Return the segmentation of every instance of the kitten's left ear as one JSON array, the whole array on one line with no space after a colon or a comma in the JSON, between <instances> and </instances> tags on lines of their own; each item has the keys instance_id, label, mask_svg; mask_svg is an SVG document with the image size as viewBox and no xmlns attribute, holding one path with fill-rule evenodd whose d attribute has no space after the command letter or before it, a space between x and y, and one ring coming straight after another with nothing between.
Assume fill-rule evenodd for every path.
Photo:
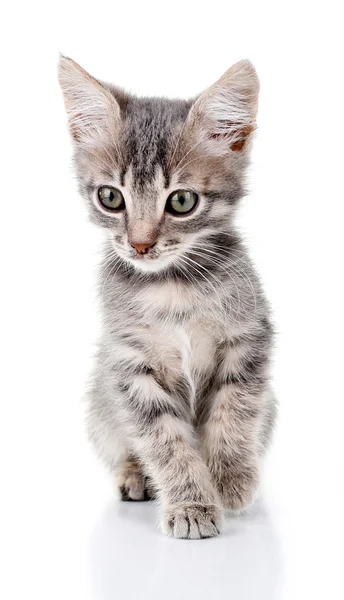
<instances>
[{"instance_id":1,"label":"kitten's left ear","mask_svg":"<svg viewBox=\"0 0 344 600\"><path fill-rule=\"evenodd\" d=\"M66 109L69 119L69 126L71 134L76 144L80 145L95 146L110 143L119 126L120 120L120 107L113 94L98 81L86 72L83 68L70 58L61 56L58 68L58 78L63 93Z\"/></svg>"},{"instance_id":2,"label":"kitten's left ear","mask_svg":"<svg viewBox=\"0 0 344 600\"><path fill-rule=\"evenodd\" d=\"M191 136L193 144L198 145L210 154L221 155L231 150L237 152L246 149L247 143L256 126L255 120L258 106L259 82L257 74L252 64L247 60L242 60L233 66L214 84L198 97L190 111L186 128L187 136Z\"/></svg>"}]
</instances>

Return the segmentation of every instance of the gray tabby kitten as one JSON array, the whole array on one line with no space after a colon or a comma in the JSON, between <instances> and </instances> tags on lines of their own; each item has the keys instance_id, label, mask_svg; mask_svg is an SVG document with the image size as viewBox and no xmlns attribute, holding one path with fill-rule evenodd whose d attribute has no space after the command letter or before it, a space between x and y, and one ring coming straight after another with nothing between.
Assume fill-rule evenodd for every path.
<instances>
[{"instance_id":1,"label":"gray tabby kitten","mask_svg":"<svg viewBox=\"0 0 344 600\"><path fill-rule=\"evenodd\" d=\"M81 191L93 222L102 227L107 241L100 273L102 331L89 399L89 432L98 452L115 475L123 500L143 500L156 496L162 504L162 532L177 538L204 538L216 535L222 530L224 508L239 512L251 505L257 492L261 460L271 434L275 416L275 404L269 384L269 365L273 334L268 308L259 281L233 224L237 203L244 193L243 181L256 117L259 85L255 70L247 60L232 66L215 84L193 100L135 97L113 86L97 81L70 59L62 56L58 71L75 147L75 164Z\"/></svg>"}]
</instances>

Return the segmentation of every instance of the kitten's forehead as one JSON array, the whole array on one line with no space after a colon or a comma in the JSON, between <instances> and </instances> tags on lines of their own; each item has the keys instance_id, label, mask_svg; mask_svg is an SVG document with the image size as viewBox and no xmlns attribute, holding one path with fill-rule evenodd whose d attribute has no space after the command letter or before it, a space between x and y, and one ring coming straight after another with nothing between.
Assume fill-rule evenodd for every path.
<instances>
[{"instance_id":1,"label":"kitten's forehead","mask_svg":"<svg viewBox=\"0 0 344 600\"><path fill-rule=\"evenodd\" d=\"M131 98L126 107L123 132L123 150L125 158L125 164L120 177L125 180L128 168L131 167L131 185L142 191L154 181L160 171L163 175L165 187L169 186L169 162L179 135L182 126L185 121L192 102L180 100L171 100L159 98Z\"/></svg>"},{"instance_id":2,"label":"kitten's forehead","mask_svg":"<svg viewBox=\"0 0 344 600\"><path fill-rule=\"evenodd\" d=\"M131 217L135 215L138 219L147 218L154 220L159 207L159 201L166 187L166 179L161 165L157 161L152 168L152 175L151 179L143 181L138 184L136 172L132 162L127 169L124 178L127 208L128 212Z\"/></svg>"}]
</instances>

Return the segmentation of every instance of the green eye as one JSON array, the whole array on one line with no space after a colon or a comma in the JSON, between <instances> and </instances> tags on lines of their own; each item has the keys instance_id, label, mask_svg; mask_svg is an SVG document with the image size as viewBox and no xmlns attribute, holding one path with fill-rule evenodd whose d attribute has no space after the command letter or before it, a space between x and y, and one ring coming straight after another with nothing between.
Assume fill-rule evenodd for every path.
<instances>
[{"instance_id":1,"label":"green eye","mask_svg":"<svg viewBox=\"0 0 344 600\"><path fill-rule=\"evenodd\" d=\"M168 197L166 205L166 211L173 214L184 215L190 213L194 209L198 202L198 195L194 192L190 190L179 190L174 192Z\"/></svg>"},{"instance_id":2,"label":"green eye","mask_svg":"<svg viewBox=\"0 0 344 600\"><path fill-rule=\"evenodd\" d=\"M112 187L103 186L98 189L98 197L101 204L107 209L116 211L124 208L125 204L123 196L119 189Z\"/></svg>"}]
</instances>

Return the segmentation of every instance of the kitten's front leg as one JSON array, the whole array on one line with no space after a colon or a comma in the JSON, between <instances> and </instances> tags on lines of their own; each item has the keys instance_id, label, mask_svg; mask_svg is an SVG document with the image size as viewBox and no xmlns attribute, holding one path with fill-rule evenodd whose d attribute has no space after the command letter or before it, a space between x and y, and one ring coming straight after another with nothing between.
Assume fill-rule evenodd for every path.
<instances>
[{"instance_id":1,"label":"kitten's front leg","mask_svg":"<svg viewBox=\"0 0 344 600\"><path fill-rule=\"evenodd\" d=\"M273 424L268 421L274 417L274 406L270 407L273 398L269 395L266 379L267 360L264 355L259 353L254 360L245 359L237 350L238 361L233 362L230 348L219 366L209 403L207 418L202 427L202 433L205 459L211 473L213 482L220 494L224 508L236 511L244 510L253 503L258 488L260 462L267 435Z\"/></svg>"},{"instance_id":2,"label":"kitten's front leg","mask_svg":"<svg viewBox=\"0 0 344 600\"><path fill-rule=\"evenodd\" d=\"M211 482L209 472L200 454L195 446L194 432L190 424L187 396L188 389L187 382L181 379L170 388L157 377L153 367L141 369L139 375L126 376L126 384L119 387L120 395L121 413L131 445L143 464L146 472L151 476L162 503L163 516L162 529L168 535L179 538L203 538L218 535L222 525L222 511L219 497Z\"/></svg>"}]
</instances>

